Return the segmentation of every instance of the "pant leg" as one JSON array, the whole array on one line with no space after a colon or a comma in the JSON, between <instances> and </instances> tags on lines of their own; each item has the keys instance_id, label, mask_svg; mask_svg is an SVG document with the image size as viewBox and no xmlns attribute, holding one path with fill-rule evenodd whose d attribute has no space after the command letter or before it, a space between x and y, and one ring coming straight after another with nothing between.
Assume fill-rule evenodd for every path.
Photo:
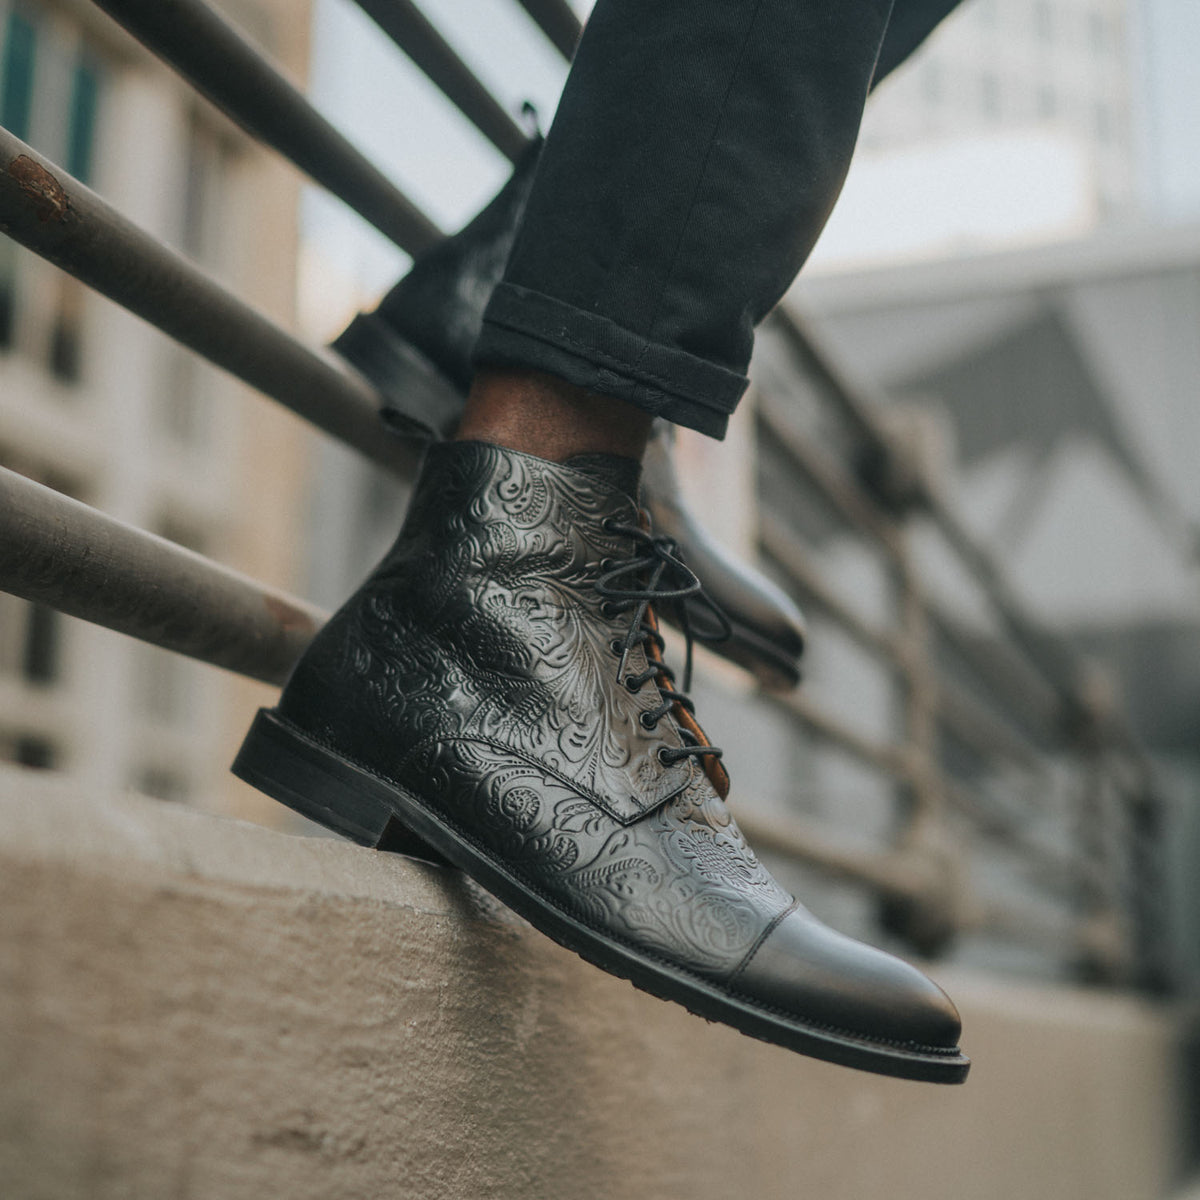
<instances>
[{"instance_id":1,"label":"pant leg","mask_svg":"<svg viewBox=\"0 0 1200 1200\"><path fill-rule=\"evenodd\" d=\"M503 279L488 306L474 361L540 369L719 438L745 387L754 326L781 297L809 253L842 187L893 0L598 0L579 46Z\"/></svg>"},{"instance_id":2,"label":"pant leg","mask_svg":"<svg viewBox=\"0 0 1200 1200\"><path fill-rule=\"evenodd\" d=\"M934 29L962 0L895 0L894 6L879 56L872 84L873 89L917 49Z\"/></svg>"}]
</instances>

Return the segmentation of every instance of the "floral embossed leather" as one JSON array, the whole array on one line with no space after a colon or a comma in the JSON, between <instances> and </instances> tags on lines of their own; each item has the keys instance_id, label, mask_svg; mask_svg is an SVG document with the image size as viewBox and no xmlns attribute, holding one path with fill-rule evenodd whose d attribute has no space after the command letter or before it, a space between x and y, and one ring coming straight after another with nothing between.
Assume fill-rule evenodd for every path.
<instances>
[{"instance_id":1,"label":"floral embossed leather","mask_svg":"<svg viewBox=\"0 0 1200 1200\"><path fill-rule=\"evenodd\" d=\"M964 1076L967 1062L957 1051L958 1016L942 992L911 966L831 931L806 912L757 860L714 784L727 780L665 661L651 606L691 601L700 587L666 540L648 530L636 502L637 464L594 455L560 465L484 443L449 443L430 449L401 536L372 576L327 624L300 661L276 708L260 714L234 769L275 796L366 844L377 845L396 822L415 833L546 932L607 969L709 1017L809 1054L888 1073L949 1081Z\"/></svg>"}]
</instances>

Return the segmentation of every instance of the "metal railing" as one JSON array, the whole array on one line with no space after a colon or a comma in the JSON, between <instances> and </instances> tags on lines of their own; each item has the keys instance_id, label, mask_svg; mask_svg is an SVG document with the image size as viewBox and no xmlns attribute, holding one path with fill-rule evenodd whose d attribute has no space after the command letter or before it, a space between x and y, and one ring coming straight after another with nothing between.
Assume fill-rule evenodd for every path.
<instances>
[{"instance_id":1,"label":"metal railing","mask_svg":"<svg viewBox=\"0 0 1200 1200\"><path fill-rule=\"evenodd\" d=\"M892 626L877 627L831 585L781 511L767 507L760 527L760 549L799 598L847 634L895 678L901 697L901 741L881 745L799 697L783 701L819 738L894 780L908 800L894 850L886 856L894 883L874 885L900 903L892 915L893 930L929 952L968 929L1029 941L1046 934L1072 955L1072 967L1085 978L1162 985L1169 975L1157 838L1162 816L1147 758L1131 728L1068 643L1044 630L1011 589L1000 567L970 534L943 493L880 420L888 402L863 380L851 378L808 325L785 308L771 318L771 332L836 433L825 438L850 449L840 459L817 442L796 412L768 389L758 406L759 435L808 489L823 499L836 524L872 548L893 582ZM923 523L935 533L973 581L990 614L990 630L973 629L925 586L912 543L913 527ZM1031 805L1001 814L987 799L980 777L1005 772L1008 793L1045 794L1050 777L1066 773L1075 788L1072 837L1055 844L1029 831ZM962 838L945 840L949 812L967 821L974 836L1018 855L1030 895L983 898L961 869ZM877 876L880 856L848 856L843 850L827 866ZM949 742L967 750L986 769L967 772L950 765ZM1068 920L1050 923L1038 896L1069 899ZM952 674L938 662L952 656L960 669ZM787 837L779 840L793 854L800 849ZM1113 838L1114 823L1127 827Z\"/></svg>"},{"instance_id":2,"label":"metal railing","mask_svg":"<svg viewBox=\"0 0 1200 1200\"><path fill-rule=\"evenodd\" d=\"M813 737L892 781L899 799L893 843L874 853L845 847L832 829L810 822L738 813L757 844L877 896L891 930L930 954L971 930L1057 947L1085 977L1158 986L1166 976L1159 861L1161 816L1146 758L1125 722L1089 690L1085 671L1065 643L1042 629L947 501L880 418L887 400L844 371L808 325L783 309L768 324L777 368L789 382L761 390L756 417L760 442L827 510L838 529L870 549L891 582L890 621L876 623L847 601L796 529L791 505L764 502L758 549L792 591L888 672L899 695L897 737L880 741L804 692L768 700ZM366 380L325 350L305 345L130 221L10 133L0 130L0 230L391 472L412 472L417 444L386 433L377 416L381 399ZM17 595L261 680L279 684L323 618L321 612L150 534L131 528L9 471L0 471L0 588ZM258 140L277 151L402 248L417 254L441 236L434 223L320 115L259 50L202 0L96 0L97 4ZM510 160L519 155L527 136L409 0L359 0L360 6ZM912 537L922 523L933 529L976 583L995 620L985 637L926 590ZM963 850L975 840L1004 849L1051 902L982 895L963 866ZM406 384L411 435L432 436L449 428L458 402L432 367L414 351ZM1076 785L1073 837L1042 839L1029 829L1045 780L1063 771ZM581 26L565 0L519 0L553 45L568 58ZM798 416L785 392L804 392L837 432L829 439ZM965 771L946 750L952 745L980 766Z\"/></svg>"}]
</instances>

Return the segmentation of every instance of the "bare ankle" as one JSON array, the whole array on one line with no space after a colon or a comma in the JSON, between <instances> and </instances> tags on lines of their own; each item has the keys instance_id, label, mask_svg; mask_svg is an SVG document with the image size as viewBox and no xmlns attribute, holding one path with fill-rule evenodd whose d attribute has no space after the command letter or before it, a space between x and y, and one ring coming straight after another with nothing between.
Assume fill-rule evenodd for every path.
<instances>
[{"instance_id":1,"label":"bare ankle","mask_svg":"<svg viewBox=\"0 0 1200 1200\"><path fill-rule=\"evenodd\" d=\"M476 374L455 439L486 441L560 463L580 453L610 453L640 460L645 449L652 420L650 415L621 400L585 390L548 374L525 370L485 369Z\"/></svg>"}]
</instances>

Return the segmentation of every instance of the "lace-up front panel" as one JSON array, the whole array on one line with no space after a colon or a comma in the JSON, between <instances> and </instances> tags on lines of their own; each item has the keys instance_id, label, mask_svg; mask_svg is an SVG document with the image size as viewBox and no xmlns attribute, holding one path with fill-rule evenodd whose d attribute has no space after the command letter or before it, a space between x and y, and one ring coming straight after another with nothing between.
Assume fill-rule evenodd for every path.
<instances>
[{"instance_id":1,"label":"lace-up front panel","mask_svg":"<svg viewBox=\"0 0 1200 1200\"><path fill-rule=\"evenodd\" d=\"M729 623L719 608L704 594L701 582L679 556L675 540L664 536L656 536L643 527L608 518L603 523L605 530L633 540L634 552L625 560L608 559L601 563L601 574L595 586L602 599L601 613L610 618L629 613L629 625L624 639L613 642L612 649L618 659L616 681L635 694L652 681L661 695L661 704L642 713L641 722L651 730L672 710L681 717L680 732L684 747L660 749L659 757L667 766L686 758L719 760L723 750L704 741L694 719L694 702L687 694L691 682L694 641L721 641L729 636ZM664 643L651 606L675 605L687 645L683 690L674 689L675 673L663 660ZM700 635L692 630L688 617L688 600L704 604L714 617L718 633ZM639 645L644 649L648 665L644 672L628 673L630 652Z\"/></svg>"}]
</instances>

